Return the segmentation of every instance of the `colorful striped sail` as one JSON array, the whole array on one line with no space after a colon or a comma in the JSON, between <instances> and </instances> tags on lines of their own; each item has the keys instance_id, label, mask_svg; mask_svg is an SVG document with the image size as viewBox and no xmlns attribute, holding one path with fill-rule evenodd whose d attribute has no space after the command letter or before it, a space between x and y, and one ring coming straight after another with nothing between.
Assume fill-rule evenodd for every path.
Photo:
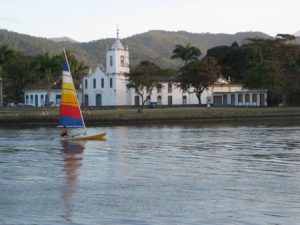
<instances>
[{"instance_id":1,"label":"colorful striped sail","mask_svg":"<svg viewBox=\"0 0 300 225\"><path fill-rule=\"evenodd\" d=\"M67 57L65 50L64 49L63 56L63 61L62 82L62 90L61 94L60 111L59 124L63 127L85 127L79 103L77 97L76 91L74 85Z\"/></svg>"}]
</instances>

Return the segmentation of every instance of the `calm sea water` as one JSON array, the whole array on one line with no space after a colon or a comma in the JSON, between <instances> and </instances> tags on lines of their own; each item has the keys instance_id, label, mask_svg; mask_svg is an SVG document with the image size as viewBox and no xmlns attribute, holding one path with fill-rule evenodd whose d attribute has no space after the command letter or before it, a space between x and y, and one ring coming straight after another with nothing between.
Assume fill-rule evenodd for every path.
<instances>
[{"instance_id":1,"label":"calm sea water","mask_svg":"<svg viewBox=\"0 0 300 225\"><path fill-rule=\"evenodd\" d=\"M295 125L291 124L245 124L202 125L192 124L178 125L128 126L95 128L89 128L90 132L108 130L108 136L105 141L91 142L60 142L57 138L58 132L57 128L0 128L0 224L134 224L138 225L161 224L300 224L300 125Z\"/></svg>"}]
</instances>

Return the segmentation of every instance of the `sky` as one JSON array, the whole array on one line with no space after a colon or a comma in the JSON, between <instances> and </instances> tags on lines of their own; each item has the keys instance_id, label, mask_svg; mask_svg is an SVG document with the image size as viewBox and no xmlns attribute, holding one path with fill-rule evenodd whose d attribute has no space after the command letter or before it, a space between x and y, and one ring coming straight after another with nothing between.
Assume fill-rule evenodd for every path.
<instances>
[{"instance_id":1,"label":"sky","mask_svg":"<svg viewBox=\"0 0 300 225\"><path fill-rule=\"evenodd\" d=\"M279 33L284 33L293 34L300 30L300 0L0 0L0 29L3 29L33 36L50 38L66 36L81 42L86 42L94 40L116 37L117 27L120 31L120 38L124 38L151 30L180 31L184 31L196 33L224 33L233 34L237 32L254 31L259 31L274 36Z\"/></svg>"}]
</instances>

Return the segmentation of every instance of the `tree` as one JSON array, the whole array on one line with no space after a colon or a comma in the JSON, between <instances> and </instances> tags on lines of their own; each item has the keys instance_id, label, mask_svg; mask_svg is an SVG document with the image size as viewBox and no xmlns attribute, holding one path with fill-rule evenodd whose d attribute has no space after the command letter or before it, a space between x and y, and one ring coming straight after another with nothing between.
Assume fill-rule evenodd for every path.
<instances>
[{"instance_id":1,"label":"tree","mask_svg":"<svg viewBox=\"0 0 300 225\"><path fill-rule=\"evenodd\" d=\"M175 59L178 58L182 59L185 63L185 66L188 62L192 61L197 60L199 59L197 58L201 56L201 50L195 47L190 44L187 44L185 47L179 44L177 44L176 46L175 44L175 49L173 50L173 54L171 57L171 59Z\"/></svg>"},{"instance_id":2,"label":"tree","mask_svg":"<svg viewBox=\"0 0 300 225\"><path fill-rule=\"evenodd\" d=\"M6 68L5 68L7 64L11 60L15 58L15 50L9 48L8 45L2 45L0 48L0 79L4 78L6 74ZM0 86L1 84L0 90L1 88L0 99L0 106L4 105L3 104L3 99L2 86L2 80ZM4 88L7 89L6 86L7 86L7 82L3 82L5 84Z\"/></svg>"},{"instance_id":3,"label":"tree","mask_svg":"<svg viewBox=\"0 0 300 225\"><path fill-rule=\"evenodd\" d=\"M256 46L251 46L245 45L240 47L234 42L231 47L227 46L221 46L212 48L207 51L207 56L216 58L219 64L222 65L222 70L221 68L223 74L229 74L233 81L237 82L241 82L243 79L243 73L250 68L263 60L262 51Z\"/></svg>"},{"instance_id":4,"label":"tree","mask_svg":"<svg viewBox=\"0 0 300 225\"><path fill-rule=\"evenodd\" d=\"M244 82L247 87L252 88L267 89L268 93L269 103L275 105L273 104L277 104L283 100L283 94L284 76L283 72L281 69L279 64L273 61L270 61L266 60L256 65L246 72Z\"/></svg>"},{"instance_id":5,"label":"tree","mask_svg":"<svg viewBox=\"0 0 300 225\"><path fill-rule=\"evenodd\" d=\"M85 76L87 75L89 71L89 67L85 65L83 61L78 61L78 60L72 53L68 48L66 51L66 55L67 55L70 68L71 72L72 72L72 76L74 80L80 80Z\"/></svg>"},{"instance_id":6,"label":"tree","mask_svg":"<svg viewBox=\"0 0 300 225\"><path fill-rule=\"evenodd\" d=\"M52 80L53 75L55 74L59 74L61 70L61 56L57 55L52 57L49 52L45 52L47 53L37 55L34 60L32 65L35 71L39 72L41 76L40 78L45 78L47 83L47 106L49 106L50 102L50 93L53 81Z\"/></svg>"},{"instance_id":7,"label":"tree","mask_svg":"<svg viewBox=\"0 0 300 225\"><path fill-rule=\"evenodd\" d=\"M22 102L23 100L23 89L28 85L32 84L35 80L34 74L30 70L30 66L32 62L33 58L34 57L28 56L24 56L21 52L17 52L16 57L10 60L6 65L6 70L7 72L5 76L5 82L6 86L5 89L6 97L6 101L13 102Z\"/></svg>"},{"instance_id":8,"label":"tree","mask_svg":"<svg viewBox=\"0 0 300 225\"><path fill-rule=\"evenodd\" d=\"M201 104L201 95L203 91L216 81L220 72L220 68L217 64L217 62L214 58L210 57L206 57L199 61L194 61L187 64L180 68L179 73L177 77L178 85L183 91L187 91L189 93L195 93L199 103L200 106Z\"/></svg>"},{"instance_id":9,"label":"tree","mask_svg":"<svg viewBox=\"0 0 300 225\"><path fill-rule=\"evenodd\" d=\"M152 62L146 61L142 61L141 63L131 70L131 72L126 75L128 79L127 89L133 88L136 92L141 98L142 100L142 105L139 109L139 113L143 108L149 98L150 100L154 88L161 88L162 86L162 82L164 79L164 77L166 77L172 73L170 70L164 70Z\"/></svg>"}]
</instances>

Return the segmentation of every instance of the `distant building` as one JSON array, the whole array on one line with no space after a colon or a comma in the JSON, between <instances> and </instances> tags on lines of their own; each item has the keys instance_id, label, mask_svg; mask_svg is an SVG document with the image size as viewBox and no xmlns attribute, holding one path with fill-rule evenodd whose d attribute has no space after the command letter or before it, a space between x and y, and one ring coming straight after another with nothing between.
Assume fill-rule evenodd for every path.
<instances>
[{"instance_id":1,"label":"distant building","mask_svg":"<svg viewBox=\"0 0 300 225\"><path fill-rule=\"evenodd\" d=\"M117 38L115 42L111 47L107 49L106 56L106 71L104 72L102 67L99 66L92 72L83 79L83 93L84 99L83 103L87 106L109 106L132 105L132 90L127 90L126 86L127 82L125 74L129 72L129 54L128 47L125 48L120 41L117 34Z\"/></svg>"},{"instance_id":2,"label":"distant building","mask_svg":"<svg viewBox=\"0 0 300 225\"><path fill-rule=\"evenodd\" d=\"M80 104L87 106L99 107L104 106L137 106L142 104L140 96L136 94L134 89L127 89L127 80L125 74L129 72L129 52L128 47L124 47L120 41L118 33L115 43L111 47L107 49L106 56L106 66L105 70L100 66L97 67L82 79L82 91L77 89ZM216 106L248 106L259 107L267 105L267 90L252 90L245 88L243 84L234 84L229 80L219 75L219 79L202 93L201 98L201 104L208 104ZM198 100L195 93L191 93L185 92L178 88L176 83L165 81L162 88L154 90L148 103L154 103L157 105L198 105ZM24 90L25 96L25 103L39 107L46 104L47 86L40 86L36 84L29 87ZM58 106L60 102L60 86L57 85L52 88L50 99L53 106ZM145 88L144 93L148 91Z\"/></svg>"},{"instance_id":3,"label":"distant building","mask_svg":"<svg viewBox=\"0 0 300 225\"><path fill-rule=\"evenodd\" d=\"M42 80L28 87L23 90L24 94L24 104L26 105L30 105L36 107L43 107L47 105L47 90L48 88L46 80ZM61 84L62 86L61 78L57 78L55 82L53 82L50 92L50 106L54 107L59 106L61 97ZM82 91L80 88L80 82L76 81L75 86L79 103L80 105L82 102Z\"/></svg>"}]
</instances>

